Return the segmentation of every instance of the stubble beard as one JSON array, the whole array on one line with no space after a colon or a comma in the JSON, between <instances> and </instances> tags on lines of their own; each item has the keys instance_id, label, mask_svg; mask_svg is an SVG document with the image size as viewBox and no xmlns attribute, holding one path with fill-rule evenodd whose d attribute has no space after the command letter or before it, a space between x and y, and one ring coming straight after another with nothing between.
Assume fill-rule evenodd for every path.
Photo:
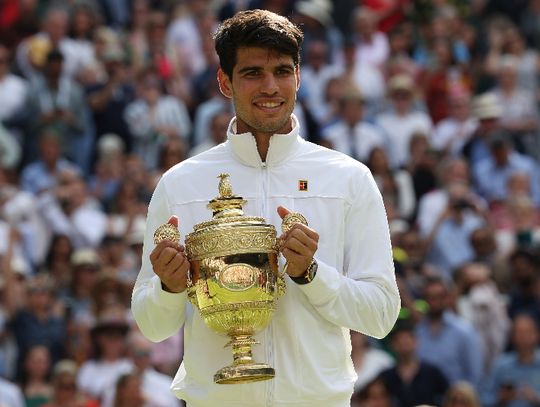
<instances>
[{"instance_id":1,"label":"stubble beard","mask_svg":"<svg viewBox=\"0 0 540 407\"><path fill-rule=\"evenodd\" d=\"M292 122L291 116L296 104L296 95L294 101L288 108L288 111L282 117L272 118L274 119L261 120L254 115L250 118L248 114L244 114L244 110L238 106L236 102L234 102L237 119L241 120L249 129L253 133L263 133L272 135L282 131L282 129Z\"/></svg>"}]
</instances>

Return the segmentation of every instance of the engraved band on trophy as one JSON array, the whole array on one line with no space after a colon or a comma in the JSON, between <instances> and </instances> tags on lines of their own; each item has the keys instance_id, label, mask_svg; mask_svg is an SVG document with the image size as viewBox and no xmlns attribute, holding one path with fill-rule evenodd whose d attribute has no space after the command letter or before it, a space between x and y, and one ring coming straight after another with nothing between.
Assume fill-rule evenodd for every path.
<instances>
[{"instance_id":1,"label":"engraved band on trophy","mask_svg":"<svg viewBox=\"0 0 540 407\"><path fill-rule=\"evenodd\" d=\"M274 226L266 223L264 218L245 216L243 211L244 199L233 194L228 174L219 174L219 196L211 200L207 206L213 213L212 220L197 224L185 238L186 254L191 264L188 280L187 294L190 301L198 310L206 325L216 332L229 336L230 340L226 346L232 347L233 363L218 370L214 376L214 382L222 384L252 382L270 379L276 375L274 369L269 364L254 362L252 355L252 345L260 343L251 337L266 327L272 318L275 308L276 300L285 292L285 283L278 271L278 262L279 250ZM170 239L178 242L180 236L177 227L166 224L157 228L153 238L155 243L165 239ZM307 223L304 217L297 213L290 213L283 219L282 230L286 231L295 223Z\"/></svg>"}]
</instances>

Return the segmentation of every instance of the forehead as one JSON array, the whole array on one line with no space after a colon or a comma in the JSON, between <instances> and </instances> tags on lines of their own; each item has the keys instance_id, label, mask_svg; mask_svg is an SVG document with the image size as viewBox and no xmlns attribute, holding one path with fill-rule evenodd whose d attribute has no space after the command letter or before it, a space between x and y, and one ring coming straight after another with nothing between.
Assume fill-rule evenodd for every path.
<instances>
[{"instance_id":1,"label":"forehead","mask_svg":"<svg viewBox=\"0 0 540 407\"><path fill-rule=\"evenodd\" d=\"M278 51L266 48L252 47L241 47L237 49L236 60L236 64L234 69L235 71L249 66L266 67L271 67L281 65L289 65L293 66L294 64L292 56L280 53Z\"/></svg>"}]
</instances>

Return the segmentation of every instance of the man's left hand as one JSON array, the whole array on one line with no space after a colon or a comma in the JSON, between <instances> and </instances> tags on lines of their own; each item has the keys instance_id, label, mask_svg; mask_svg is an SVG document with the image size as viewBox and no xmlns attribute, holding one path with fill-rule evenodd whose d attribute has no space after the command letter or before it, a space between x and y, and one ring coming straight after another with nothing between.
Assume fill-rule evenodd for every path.
<instances>
[{"instance_id":1,"label":"man's left hand","mask_svg":"<svg viewBox=\"0 0 540 407\"><path fill-rule=\"evenodd\" d=\"M288 265L286 269L287 274L292 277L298 277L303 276L313 260L314 255L318 247L319 236L317 232L307 226L297 222L288 232L282 234L279 238L281 251L286 260ZM282 220L290 212L286 207L278 206L277 211Z\"/></svg>"}]
</instances>

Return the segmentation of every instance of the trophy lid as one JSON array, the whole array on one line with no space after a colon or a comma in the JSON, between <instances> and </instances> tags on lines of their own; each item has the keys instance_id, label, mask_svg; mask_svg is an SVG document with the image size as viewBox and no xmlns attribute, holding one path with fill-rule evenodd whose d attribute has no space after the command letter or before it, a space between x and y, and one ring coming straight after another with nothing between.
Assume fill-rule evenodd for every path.
<instances>
[{"instance_id":1,"label":"trophy lid","mask_svg":"<svg viewBox=\"0 0 540 407\"><path fill-rule=\"evenodd\" d=\"M267 224L263 217L250 217L244 215L243 206L248 202L241 197L233 194L232 187L229 178L229 174L222 173L218 175L220 179L218 187L219 195L208 203L207 207L212 210L213 215L212 220L200 223L194 226L194 231L186 236L186 252L190 260L197 260L235 254L248 253L277 252L276 241L276 231L273 225Z\"/></svg>"}]
</instances>

